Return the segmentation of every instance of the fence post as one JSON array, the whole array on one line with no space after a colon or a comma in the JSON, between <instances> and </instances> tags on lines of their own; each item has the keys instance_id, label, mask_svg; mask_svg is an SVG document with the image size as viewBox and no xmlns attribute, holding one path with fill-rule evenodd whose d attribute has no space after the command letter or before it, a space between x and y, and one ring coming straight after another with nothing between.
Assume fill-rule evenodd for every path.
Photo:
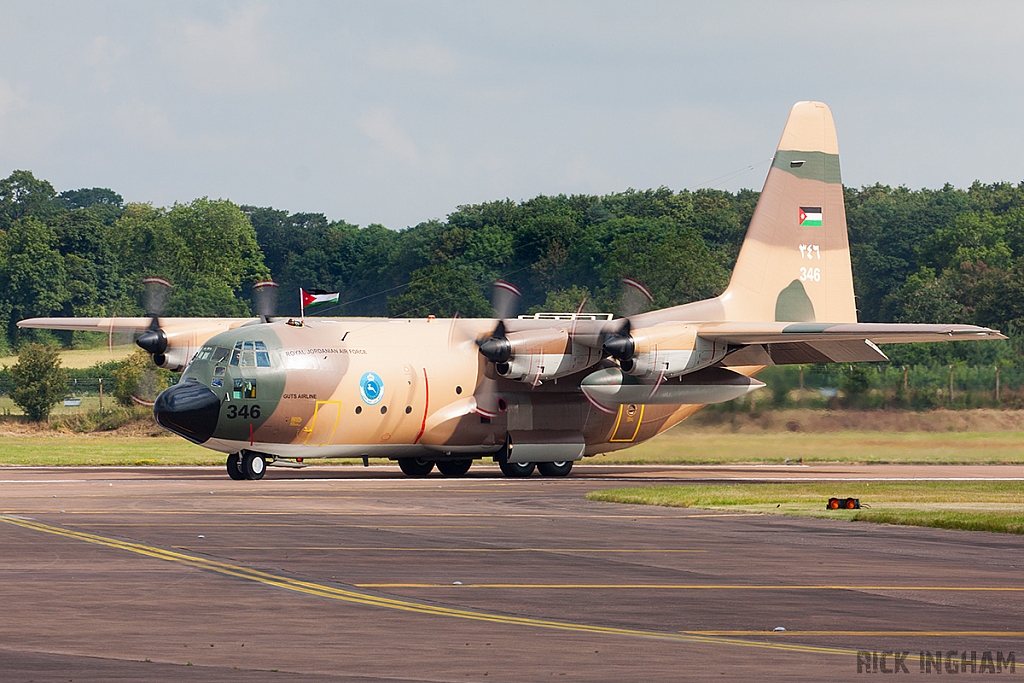
<instances>
[{"instance_id":1,"label":"fence post","mask_svg":"<svg viewBox=\"0 0 1024 683\"><path fill-rule=\"evenodd\" d=\"M99 411L102 412L103 410L103 378L99 378Z\"/></svg>"},{"instance_id":2,"label":"fence post","mask_svg":"<svg viewBox=\"0 0 1024 683\"><path fill-rule=\"evenodd\" d=\"M954 365L950 363L949 370L949 399L950 407L953 408L954 396L953 377L953 373Z\"/></svg>"}]
</instances>

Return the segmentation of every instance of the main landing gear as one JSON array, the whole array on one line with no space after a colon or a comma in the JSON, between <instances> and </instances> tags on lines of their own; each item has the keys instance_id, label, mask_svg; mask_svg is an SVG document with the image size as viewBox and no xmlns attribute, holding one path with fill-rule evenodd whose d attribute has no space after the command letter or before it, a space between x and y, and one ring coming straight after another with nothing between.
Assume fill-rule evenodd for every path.
<instances>
[{"instance_id":1,"label":"main landing gear","mask_svg":"<svg viewBox=\"0 0 1024 683\"><path fill-rule=\"evenodd\" d=\"M435 461L419 458L399 458L398 462L401 469L407 476L416 477L421 477L429 475L436 465L441 474L447 477L457 477L464 476L469 470L472 464L472 459L466 459Z\"/></svg>"},{"instance_id":2,"label":"main landing gear","mask_svg":"<svg viewBox=\"0 0 1024 683\"><path fill-rule=\"evenodd\" d=\"M563 477L568 475L572 469L573 461L555 462L519 463L509 462L503 457L497 460L503 474L507 477L529 477L535 470L539 471L542 476L551 477Z\"/></svg>"},{"instance_id":3,"label":"main landing gear","mask_svg":"<svg viewBox=\"0 0 1024 683\"><path fill-rule=\"evenodd\" d=\"M258 480L262 479L266 471L266 459L263 454L247 451L228 455L226 463L227 472L232 480Z\"/></svg>"}]
</instances>

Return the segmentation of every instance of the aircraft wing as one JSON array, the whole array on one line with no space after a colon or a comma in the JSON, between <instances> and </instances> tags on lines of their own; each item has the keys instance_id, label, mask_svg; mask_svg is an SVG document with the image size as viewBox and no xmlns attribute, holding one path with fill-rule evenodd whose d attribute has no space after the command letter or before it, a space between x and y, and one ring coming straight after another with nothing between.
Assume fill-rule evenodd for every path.
<instances>
[{"instance_id":1,"label":"aircraft wing","mask_svg":"<svg viewBox=\"0 0 1024 683\"><path fill-rule=\"evenodd\" d=\"M829 323L766 323L710 322L699 324L698 335L707 340L739 347L724 358L724 365L752 365L882 361L889 360L877 344L993 339L1006 339L1004 335L992 329L971 325L939 324Z\"/></svg>"},{"instance_id":2,"label":"aircraft wing","mask_svg":"<svg viewBox=\"0 0 1024 683\"><path fill-rule=\"evenodd\" d=\"M147 317L63 318L32 318L19 321L16 326L24 328L85 331L107 333L127 333L140 334L151 326L151 319ZM172 318L160 317L160 327L168 331L184 331L192 329L233 329L247 323L255 321L259 318Z\"/></svg>"}]
</instances>

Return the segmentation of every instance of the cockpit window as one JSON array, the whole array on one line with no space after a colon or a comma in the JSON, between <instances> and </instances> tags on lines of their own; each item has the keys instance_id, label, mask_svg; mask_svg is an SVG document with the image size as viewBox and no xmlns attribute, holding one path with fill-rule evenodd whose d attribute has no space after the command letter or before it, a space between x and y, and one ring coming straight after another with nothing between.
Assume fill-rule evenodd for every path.
<instances>
[{"instance_id":1,"label":"cockpit window","mask_svg":"<svg viewBox=\"0 0 1024 683\"><path fill-rule=\"evenodd\" d=\"M196 356L196 360L208 360L212 355L214 351L214 347L204 346L199 351Z\"/></svg>"},{"instance_id":2,"label":"cockpit window","mask_svg":"<svg viewBox=\"0 0 1024 683\"><path fill-rule=\"evenodd\" d=\"M264 341L240 341L235 343L233 350L218 348L213 351L214 360L223 361L230 354L230 366L249 368L253 367L268 368L272 366L270 354ZM223 358L217 357L223 352Z\"/></svg>"},{"instance_id":3,"label":"cockpit window","mask_svg":"<svg viewBox=\"0 0 1024 683\"><path fill-rule=\"evenodd\" d=\"M230 350L222 347L217 347L213 352L212 360L218 363L222 363L226 361L230 354Z\"/></svg>"}]
</instances>

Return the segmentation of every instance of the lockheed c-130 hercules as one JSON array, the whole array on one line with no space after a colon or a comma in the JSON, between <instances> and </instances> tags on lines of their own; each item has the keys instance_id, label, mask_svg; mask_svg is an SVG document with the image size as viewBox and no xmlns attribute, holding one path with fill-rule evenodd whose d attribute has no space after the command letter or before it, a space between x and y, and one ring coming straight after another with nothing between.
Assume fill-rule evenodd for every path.
<instances>
[{"instance_id":1,"label":"lockheed c-130 hercules","mask_svg":"<svg viewBox=\"0 0 1024 683\"><path fill-rule=\"evenodd\" d=\"M767 365L888 360L877 344L1006 338L997 331L972 325L859 323L857 319L836 135L831 112L823 103L805 101L792 108L727 288L719 297L623 317L577 314L512 317L518 293L504 282L495 287L496 319L258 318L176 318L30 319L17 323L22 327L93 331L134 330L158 366L184 371L179 383L160 393L153 408L159 424L191 441L227 454L227 471L233 479L262 479L267 463L289 464L309 458L384 457L396 460L407 475L425 476L436 466L444 476L465 475L475 458L494 458L506 476L564 476L580 458L634 446L670 428L707 404L731 400L765 386L753 376Z\"/></svg>"}]
</instances>

